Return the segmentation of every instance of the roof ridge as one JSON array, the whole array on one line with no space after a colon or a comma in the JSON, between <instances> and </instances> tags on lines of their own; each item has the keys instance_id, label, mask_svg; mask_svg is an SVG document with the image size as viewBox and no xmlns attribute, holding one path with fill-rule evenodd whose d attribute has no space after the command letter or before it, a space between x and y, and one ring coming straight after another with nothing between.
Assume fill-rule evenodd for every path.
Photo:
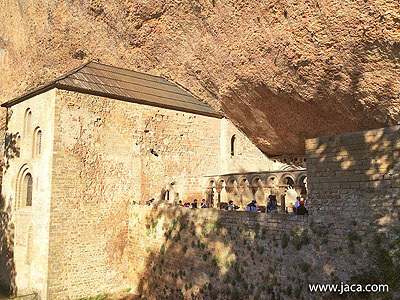
<instances>
[{"instance_id":1,"label":"roof ridge","mask_svg":"<svg viewBox=\"0 0 400 300\"><path fill-rule=\"evenodd\" d=\"M73 74L76 73L82 69L86 66L93 62L92 60L89 61L79 66L64 74L63 74L59 77L53 80L55 82L59 81L60 80L64 79Z\"/></svg>"},{"instance_id":2,"label":"roof ridge","mask_svg":"<svg viewBox=\"0 0 400 300\"><path fill-rule=\"evenodd\" d=\"M160 75L156 75L143 72L129 69L121 67L118 67L94 61L91 61L87 64L91 63L100 65L113 68L127 71L137 73L148 76L159 78L164 80L171 84L168 80L161 76Z\"/></svg>"}]
</instances>

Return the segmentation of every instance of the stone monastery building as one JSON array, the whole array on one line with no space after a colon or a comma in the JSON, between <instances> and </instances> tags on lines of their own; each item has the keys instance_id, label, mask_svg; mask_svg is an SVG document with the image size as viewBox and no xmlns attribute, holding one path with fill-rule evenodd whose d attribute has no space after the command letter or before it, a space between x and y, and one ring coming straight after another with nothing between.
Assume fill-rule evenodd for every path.
<instances>
[{"instance_id":1,"label":"stone monastery building","mask_svg":"<svg viewBox=\"0 0 400 300\"><path fill-rule=\"evenodd\" d=\"M262 187L271 181L286 179L297 185L305 176L304 168L288 173L289 165L268 158L255 146L228 120L175 84L162 78L106 65L90 62L39 88L4 104L7 110L6 157L2 193L15 226L14 257L16 275L15 282L19 291L38 291L41 299L66 299L65 295L80 297L88 286L96 286L98 290L116 287L125 280L122 261L128 233L129 211L131 205L144 203L151 198L172 203L206 198L210 206L215 206L231 197L242 208L255 195L260 205L265 204L266 195ZM271 170L279 170L271 177Z\"/></svg>"}]
</instances>

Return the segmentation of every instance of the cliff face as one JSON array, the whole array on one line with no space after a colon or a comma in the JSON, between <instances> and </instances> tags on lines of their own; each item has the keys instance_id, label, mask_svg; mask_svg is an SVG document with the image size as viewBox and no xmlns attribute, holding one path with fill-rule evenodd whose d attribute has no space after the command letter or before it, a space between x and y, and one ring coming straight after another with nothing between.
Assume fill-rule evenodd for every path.
<instances>
[{"instance_id":1,"label":"cliff face","mask_svg":"<svg viewBox=\"0 0 400 300\"><path fill-rule=\"evenodd\" d=\"M400 5L398 0L312 0L308 1L210 0L132 0L118 1L96 0L0 0L0 100L4 102L89 60L94 59L104 63L160 75L180 84L194 94L225 114L267 154L287 154L304 152L304 139L321 135L327 135L397 124L400 119L400 83L399 79L400 61Z\"/></svg>"}]
</instances>

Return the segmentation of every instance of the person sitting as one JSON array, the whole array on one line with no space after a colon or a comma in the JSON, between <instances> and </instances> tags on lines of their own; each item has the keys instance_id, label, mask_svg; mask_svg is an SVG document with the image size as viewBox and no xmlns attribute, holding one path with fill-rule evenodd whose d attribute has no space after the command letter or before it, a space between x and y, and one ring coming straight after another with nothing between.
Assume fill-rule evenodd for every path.
<instances>
[{"instance_id":1,"label":"person sitting","mask_svg":"<svg viewBox=\"0 0 400 300\"><path fill-rule=\"evenodd\" d=\"M292 213L291 211L290 215L296 215L296 208L293 204L292 209Z\"/></svg>"},{"instance_id":2,"label":"person sitting","mask_svg":"<svg viewBox=\"0 0 400 300\"><path fill-rule=\"evenodd\" d=\"M294 208L297 209L298 208L300 204L301 199L298 195L298 197L296 197L296 200L294 204Z\"/></svg>"},{"instance_id":3,"label":"person sitting","mask_svg":"<svg viewBox=\"0 0 400 300\"><path fill-rule=\"evenodd\" d=\"M246 207L246 211L253 211L257 212L256 201L254 198L251 203L249 203Z\"/></svg>"},{"instance_id":4,"label":"person sitting","mask_svg":"<svg viewBox=\"0 0 400 300\"><path fill-rule=\"evenodd\" d=\"M226 210L234 210L233 200L229 200L228 205L226 208Z\"/></svg>"},{"instance_id":5,"label":"person sitting","mask_svg":"<svg viewBox=\"0 0 400 300\"><path fill-rule=\"evenodd\" d=\"M266 212L269 213L277 213L277 202L276 195L269 195L269 201L267 205L267 209Z\"/></svg>"},{"instance_id":6,"label":"person sitting","mask_svg":"<svg viewBox=\"0 0 400 300\"><path fill-rule=\"evenodd\" d=\"M193 203L192 204L192 208L198 209L196 208L198 208L197 205L197 199L194 199Z\"/></svg>"},{"instance_id":7,"label":"person sitting","mask_svg":"<svg viewBox=\"0 0 400 300\"><path fill-rule=\"evenodd\" d=\"M308 214L308 210L306 209L304 205L304 201L300 201L300 205L299 206L296 210L296 215L304 215Z\"/></svg>"},{"instance_id":8,"label":"person sitting","mask_svg":"<svg viewBox=\"0 0 400 300\"><path fill-rule=\"evenodd\" d=\"M205 199L202 199L202 201L200 207L202 208L206 208L207 207L206 204Z\"/></svg>"}]
</instances>

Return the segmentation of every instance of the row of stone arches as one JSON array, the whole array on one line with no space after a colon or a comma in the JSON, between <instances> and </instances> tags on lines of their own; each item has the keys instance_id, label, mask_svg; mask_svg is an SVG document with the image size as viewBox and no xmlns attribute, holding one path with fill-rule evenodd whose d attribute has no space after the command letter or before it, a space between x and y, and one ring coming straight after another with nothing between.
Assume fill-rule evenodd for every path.
<instances>
[{"instance_id":1,"label":"row of stone arches","mask_svg":"<svg viewBox=\"0 0 400 300\"><path fill-rule=\"evenodd\" d=\"M280 204L281 195L286 195L286 203L294 202L297 196L301 196L305 197L307 193L307 175L305 171L296 171L292 172L258 174L246 174L226 175L219 178L209 178L205 189L205 193L209 202L215 207L219 207L225 204L231 199L235 205L244 208L251 200L256 199L258 206L267 206L268 195L276 195Z\"/></svg>"}]
</instances>

